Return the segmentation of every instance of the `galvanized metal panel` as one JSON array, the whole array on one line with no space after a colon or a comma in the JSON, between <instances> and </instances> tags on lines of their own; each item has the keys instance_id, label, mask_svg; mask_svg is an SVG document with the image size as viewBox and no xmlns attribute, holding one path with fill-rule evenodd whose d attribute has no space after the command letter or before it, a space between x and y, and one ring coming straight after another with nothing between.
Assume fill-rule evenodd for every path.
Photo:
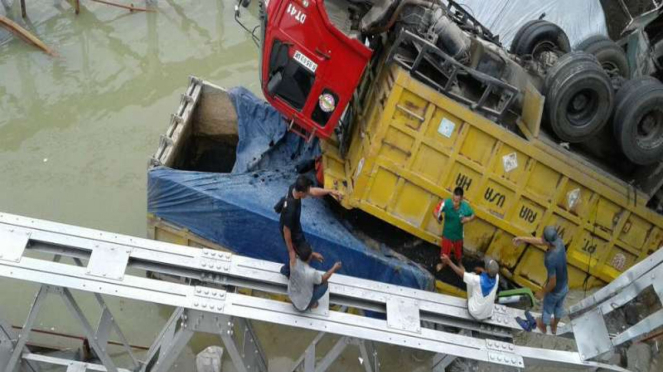
<instances>
[{"instance_id":1,"label":"galvanized metal panel","mask_svg":"<svg viewBox=\"0 0 663 372\"><path fill-rule=\"evenodd\" d=\"M612 350L613 345L609 336L606 324L600 308L597 308L577 318L572 320L572 325L576 334L576 343L582 359L587 360Z\"/></svg>"},{"instance_id":2,"label":"galvanized metal panel","mask_svg":"<svg viewBox=\"0 0 663 372\"><path fill-rule=\"evenodd\" d=\"M396 297L388 298L386 303L387 307L387 325L391 328L402 330L415 333L419 333L421 330L420 310L417 301Z\"/></svg>"},{"instance_id":3,"label":"galvanized metal panel","mask_svg":"<svg viewBox=\"0 0 663 372\"><path fill-rule=\"evenodd\" d=\"M95 250L93 251L87 266L87 274L93 276L116 280L121 280L124 276L128 262L128 259L131 252L130 248L111 245L101 243L103 244L96 244Z\"/></svg>"},{"instance_id":4,"label":"galvanized metal panel","mask_svg":"<svg viewBox=\"0 0 663 372\"><path fill-rule=\"evenodd\" d=\"M10 230L0 230L0 260L19 262L28 243L31 234L18 231Z\"/></svg>"}]
</instances>

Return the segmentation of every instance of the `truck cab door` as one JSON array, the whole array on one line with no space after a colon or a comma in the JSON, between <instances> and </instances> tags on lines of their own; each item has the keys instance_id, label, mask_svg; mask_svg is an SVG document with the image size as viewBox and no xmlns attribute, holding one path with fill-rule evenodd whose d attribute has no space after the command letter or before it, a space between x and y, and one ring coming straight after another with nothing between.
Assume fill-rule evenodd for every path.
<instances>
[{"instance_id":1,"label":"truck cab door","mask_svg":"<svg viewBox=\"0 0 663 372\"><path fill-rule=\"evenodd\" d=\"M267 10L266 32L263 43L262 89L268 101L290 121L305 132L327 138L331 135L342 112L349 101L371 56L371 51L355 39L351 39L342 33L331 24L325 11L323 0L288 0L284 1L270 0Z\"/></svg>"}]
</instances>

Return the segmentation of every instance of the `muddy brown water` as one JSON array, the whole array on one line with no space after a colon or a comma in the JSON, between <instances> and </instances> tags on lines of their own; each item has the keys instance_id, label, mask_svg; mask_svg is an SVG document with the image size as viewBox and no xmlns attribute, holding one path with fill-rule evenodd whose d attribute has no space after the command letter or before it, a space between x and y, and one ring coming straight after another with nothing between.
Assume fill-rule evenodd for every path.
<instances>
[{"instance_id":1,"label":"muddy brown water","mask_svg":"<svg viewBox=\"0 0 663 372\"><path fill-rule=\"evenodd\" d=\"M211 0L152 1L154 13L135 13L87 1L81 1L81 12L77 17L67 1L27 0L29 18L23 22L18 15L18 2L8 9L0 0L0 14L15 19L58 53L58 57L50 57L0 29L0 211L145 237L146 215L146 164L188 84L188 76L194 75L224 87L242 85L259 95L257 67L258 50L249 37L233 20L234 2ZM147 303L108 298L110 308L132 344L148 347L173 309ZM255 326L269 359L270 371L283 371L302 353L316 334L258 322ZM37 285L0 278L0 317L15 325L22 325ZM60 299L52 296L43 308L36 322L38 329L78 336L83 332L65 309ZM383 355L383 371L424 371L408 349L389 347L380 350ZM194 371L193 356L208 345L220 343L214 336L196 335L171 371ZM356 350L349 348L330 371L363 371ZM80 340L36 334L32 341L71 350L80 347ZM74 293L94 324L100 313L89 295ZM249 26L257 25L257 3L242 13L242 20ZM330 336L321 346L321 353L332 346L336 337ZM223 371L235 371L226 355ZM117 350L113 350L120 363L127 359Z\"/></svg>"}]
</instances>

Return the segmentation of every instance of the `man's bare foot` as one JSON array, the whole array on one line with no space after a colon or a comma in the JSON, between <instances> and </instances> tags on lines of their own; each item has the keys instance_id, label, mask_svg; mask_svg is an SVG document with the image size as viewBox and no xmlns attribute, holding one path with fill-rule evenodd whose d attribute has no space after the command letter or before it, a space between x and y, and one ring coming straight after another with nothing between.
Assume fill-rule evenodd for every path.
<instances>
[{"instance_id":1,"label":"man's bare foot","mask_svg":"<svg viewBox=\"0 0 663 372\"><path fill-rule=\"evenodd\" d=\"M537 320L537 327L542 334L546 334L547 332L547 328L545 324L544 324L540 318L538 319Z\"/></svg>"},{"instance_id":2,"label":"man's bare foot","mask_svg":"<svg viewBox=\"0 0 663 372\"><path fill-rule=\"evenodd\" d=\"M316 309L318 306L319 304L316 300L316 302L312 304L310 308L312 309Z\"/></svg>"},{"instance_id":3,"label":"man's bare foot","mask_svg":"<svg viewBox=\"0 0 663 372\"><path fill-rule=\"evenodd\" d=\"M436 266L436 270L437 272L441 271L444 265L442 263L438 263Z\"/></svg>"},{"instance_id":4,"label":"man's bare foot","mask_svg":"<svg viewBox=\"0 0 663 372\"><path fill-rule=\"evenodd\" d=\"M550 329L551 327L551 333L554 335L556 335L557 327L557 322L553 321L551 324Z\"/></svg>"}]
</instances>

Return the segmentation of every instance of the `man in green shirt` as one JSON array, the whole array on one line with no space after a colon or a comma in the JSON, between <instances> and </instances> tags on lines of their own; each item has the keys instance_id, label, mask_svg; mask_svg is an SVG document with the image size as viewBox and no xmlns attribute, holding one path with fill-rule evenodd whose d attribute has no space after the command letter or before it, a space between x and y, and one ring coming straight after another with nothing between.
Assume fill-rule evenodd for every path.
<instances>
[{"instance_id":1,"label":"man in green shirt","mask_svg":"<svg viewBox=\"0 0 663 372\"><path fill-rule=\"evenodd\" d=\"M444 224L442 238L440 243L441 247L440 258L444 255L449 256L453 247L455 258L457 263L461 262L463 246L463 225L471 221L475 218L474 212L468 203L463 198L464 193L462 187L456 187L453 193L453 197L442 201L438 204L433 213L439 223L444 219ZM436 265L436 270L439 271L445 266L443 261Z\"/></svg>"}]
</instances>

